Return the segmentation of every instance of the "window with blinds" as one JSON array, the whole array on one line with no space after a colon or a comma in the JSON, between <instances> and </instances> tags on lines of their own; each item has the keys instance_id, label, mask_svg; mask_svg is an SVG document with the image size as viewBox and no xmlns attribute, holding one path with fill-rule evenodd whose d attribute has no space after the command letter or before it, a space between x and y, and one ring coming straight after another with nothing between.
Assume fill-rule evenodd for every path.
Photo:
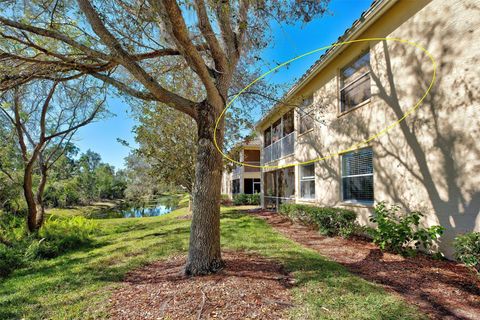
<instances>
[{"instance_id":1,"label":"window with blinds","mask_svg":"<svg viewBox=\"0 0 480 320\"><path fill-rule=\"evenodd\" d=\"M374 202L373 174L373 152L371 148L367 148L345 154L342 157L342 195L343 201Z\"/></svg>"},{"instance_id":2,"label":"window with blinds","mask_svg":"<svg viewBox=\"0 0 480 320\"><path fill-rule=\"evenodd\" d=\"M371 97L371 91L370 58L370 54L368 51L346 67L342 69L340 73L341 81L340 97L341 103L341 112L345 112L354 108Z\"/></svg>"},{"instance_id":3,"label":"window with blinds","mask_svg":"<svg viewBox=\"0 0 480 320\"><path fill-rule=\"evenodd\" d=\"M315 197L315 168L314 163L310 164L300 166L300 192L301 198L306 199L314 199Z\"/></svg>"}]
</instances>

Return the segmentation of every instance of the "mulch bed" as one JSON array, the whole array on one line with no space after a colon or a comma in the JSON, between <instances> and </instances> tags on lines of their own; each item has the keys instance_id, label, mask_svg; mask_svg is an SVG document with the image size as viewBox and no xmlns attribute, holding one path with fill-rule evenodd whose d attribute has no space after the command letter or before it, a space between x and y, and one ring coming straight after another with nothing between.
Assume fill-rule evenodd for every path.
<instances>
[{"instance_id":1,"label":"mulch bed","mask_svg":"<svg viewBox=\"0 0 480 320\"><path fill-rule=\"evenodd\" d=\"M260 257L240 252L225 252L222 256L226 263L226 267L217 274L198 277L185 277L182 272L185 262L185 256L175 257L166 261L159 261L129 273L121 286L110 299L109 319L116 319L284 319L288 308L292 306L289 289L294 281L279 263Z\"/></svg>"},{"instance_id":2,"label":"mulch bed","mask_svg":"<svg viewBox=\"0 0 480 320\"><path fill-rule=\"evenodd\" d=\"M480 319L480 280L471 270L455 262L443 260L436 260L421 254L411 258L407 258L394 254L382 252L373 244L363 239L345 239L338 237L326 237L319 234L316 230L292 221L280 215L267 211L255 210L250 213L263 218L278 231L295 241L318 252L322 255L347 267L349 271L367 280L379 283L389 291L397 293L410 303L415 305L433 319Z\"/></svg>"}]
</instances>

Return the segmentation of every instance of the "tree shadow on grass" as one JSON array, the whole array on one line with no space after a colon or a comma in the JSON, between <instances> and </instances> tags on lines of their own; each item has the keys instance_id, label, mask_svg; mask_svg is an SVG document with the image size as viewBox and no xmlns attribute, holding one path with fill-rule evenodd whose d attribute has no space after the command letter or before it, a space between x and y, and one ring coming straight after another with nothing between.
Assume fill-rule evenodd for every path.
<instances>
[{"instance_id":1,"label":"tree shadow on grass","mask_svg":"<svg viewBox=\"0 0 480 320\"><path fill-rule=\"evenodd\" d=\"M185 248L188 241L189 225L183 227L174 228L170 230L153 232L136 238L126 238L123 245L118 246L118 241L107 240L96 242L93 247L85 247L65 254L49 260L42 260L36 265L16 271L9 277L0 282L0 319L19 319L30 313L32 309L38 309L37 319L48 318L45 314L52 311L55 306L56 301L45 301L45 297L61 295L62 301L57 305L80 302L82 298L72 296L71 292L80 291L88 286L97 287L105 287L123 280L125 274L130 270L143 265L155 259L159 259L181 251ZM148 229L147 227L135 228L135 231ZM65 302L63 292L70 302ZM156 237L160 238L158 242L152 240ZM107 250L109 246L113 246L111 250ZM160 229L159 225L156 230Z\"/></svg>"},{"instance_id":2,"label":"tree shadow on grass","mask_svg":"<svg viewBox=\"0 0 480 320\"><path fill-rule=\"evenodd\" d=\"M336 262L327 260L316 252L302 247L296 243L286 238L271 228L266 221L237 211L230 215L226 214L222 222L222 246L231 250L241 250L247 252L254 252L274 260L283 265L287 271L295 275L295 291L301 292L302 300L308 307L317 316L316 312L323 307L333 308L339 317L354 317L342 309L358 312L365 307L371 314L371 318L378 319L388 318L387 312L393 313L392 319L413 318L421 317L421 313L405 304L401 299L385 292L384 288L376 284L363 279L348 271L346 267ZM376 301L371 306L365 301ZM322 300L324 305L318 305ZM340 304L347 304L340 308Z\"/></svg>"}]
</instances>

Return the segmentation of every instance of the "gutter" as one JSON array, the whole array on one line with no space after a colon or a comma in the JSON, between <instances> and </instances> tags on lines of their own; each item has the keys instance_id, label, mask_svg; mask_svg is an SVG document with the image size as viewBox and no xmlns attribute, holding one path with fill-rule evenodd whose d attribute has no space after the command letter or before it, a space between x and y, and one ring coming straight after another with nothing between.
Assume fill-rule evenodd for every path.
<instances>
[{"instance_id":1,"label":"gutter","mask_svg":"<svg viewBox=\"0 0 480 320\"><path fill-rule=\"evenodd\" d=\"M380 0L380 1L372 3L371 7L362 14L343 35L339 37L337 42L343 42L352 40L356 38L375 22L399 0ZM282 99L287 100L289 99L302 88L327 65L342 52L346 49L346 46L336 46L329 49L309 68L296 84L295 83L292 87ZM260 126L262 125L273 116L276 111L280 108L281 104L277 104L261 119L254 126L258 132Z\"/></svg>"}]
</instances>

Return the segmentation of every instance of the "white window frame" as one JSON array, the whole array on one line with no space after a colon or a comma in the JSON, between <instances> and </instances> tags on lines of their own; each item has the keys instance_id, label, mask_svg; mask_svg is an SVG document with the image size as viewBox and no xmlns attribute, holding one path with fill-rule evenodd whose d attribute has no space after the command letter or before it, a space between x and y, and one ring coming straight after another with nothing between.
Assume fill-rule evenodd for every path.
<instances>
[{"instance_id":1,"label":"white window frame","mask_svg":"<svg viewBox=\"0 0 480 320\"><path fill-rule=\"evenodd\" d=\"M342 114L346 113L359 107L371 100L372 93L370 91L370 97L354 106L353 106L346 110L343 110L342 93L345 89L349 88L368 75L371 79L370 70L369 70L360 75L348 84L347 85L343 85L344 80L343 75L343 70L348 68L365 55L368 54L370 55L370 50L364 52L351 61L346 65L340 69L339 76L340 80L339 99L339 113ZM369 65L370 63L370 56L369 58Z\"/></svg>"},{"instance_id":2,"label":"white window frame","mask_svg":"<svg viewBox=\"0 0 480 320\"><path fill-rule=\"evenodd\" d=\"M252 194L255 194L255 185L259 185L259 190L261 190L261 179L259 178L252 178L252 189L254 193ZM257 179L260 180L256 182L255 180ZM261 194L261 191L260 192Z\"/></svg>"},{"instance_id":3,"label":"white window frame","mask_svg":"<svg viewBox=\"0 0 480 320\"><path fill-rule=\"evenodd\" d=\"M300 165L299 168L299 193L300 199L307 200L315 200L316 198L316 181L315 176L316 178L315 169L315 163L310 163L308 164ZM313 181L314 183L314 192L313 197L303 197L302 194L302 182L310 182ZM306 166L310 166L313 165L313 176L303 176L303 168Z\"/></svg>"},{"instance_id":4,"label":"white window frame","mask_svg":"<svg viewBox=\"0 0 480 320\"><path fill-rule=\"evenodd\" d=\"M344 197L343 182L344 178L348 178L366 176L372 176L372 179L374 179L374 168L373 164L374 158L373 148L369 147L368 147L356 150L343 154L340 159L340 198L342 202L351 204L372 205L373 205L375 196L374 197L375 193L374 183L373 186L373 198L374 199L370 200L344 199ZM343 164L343 157L346 155L353 153L357 153L367 149L370 149L372 152L372 173L365 174L349 175L344 175Z\"/></svg>"}]
</instances>

